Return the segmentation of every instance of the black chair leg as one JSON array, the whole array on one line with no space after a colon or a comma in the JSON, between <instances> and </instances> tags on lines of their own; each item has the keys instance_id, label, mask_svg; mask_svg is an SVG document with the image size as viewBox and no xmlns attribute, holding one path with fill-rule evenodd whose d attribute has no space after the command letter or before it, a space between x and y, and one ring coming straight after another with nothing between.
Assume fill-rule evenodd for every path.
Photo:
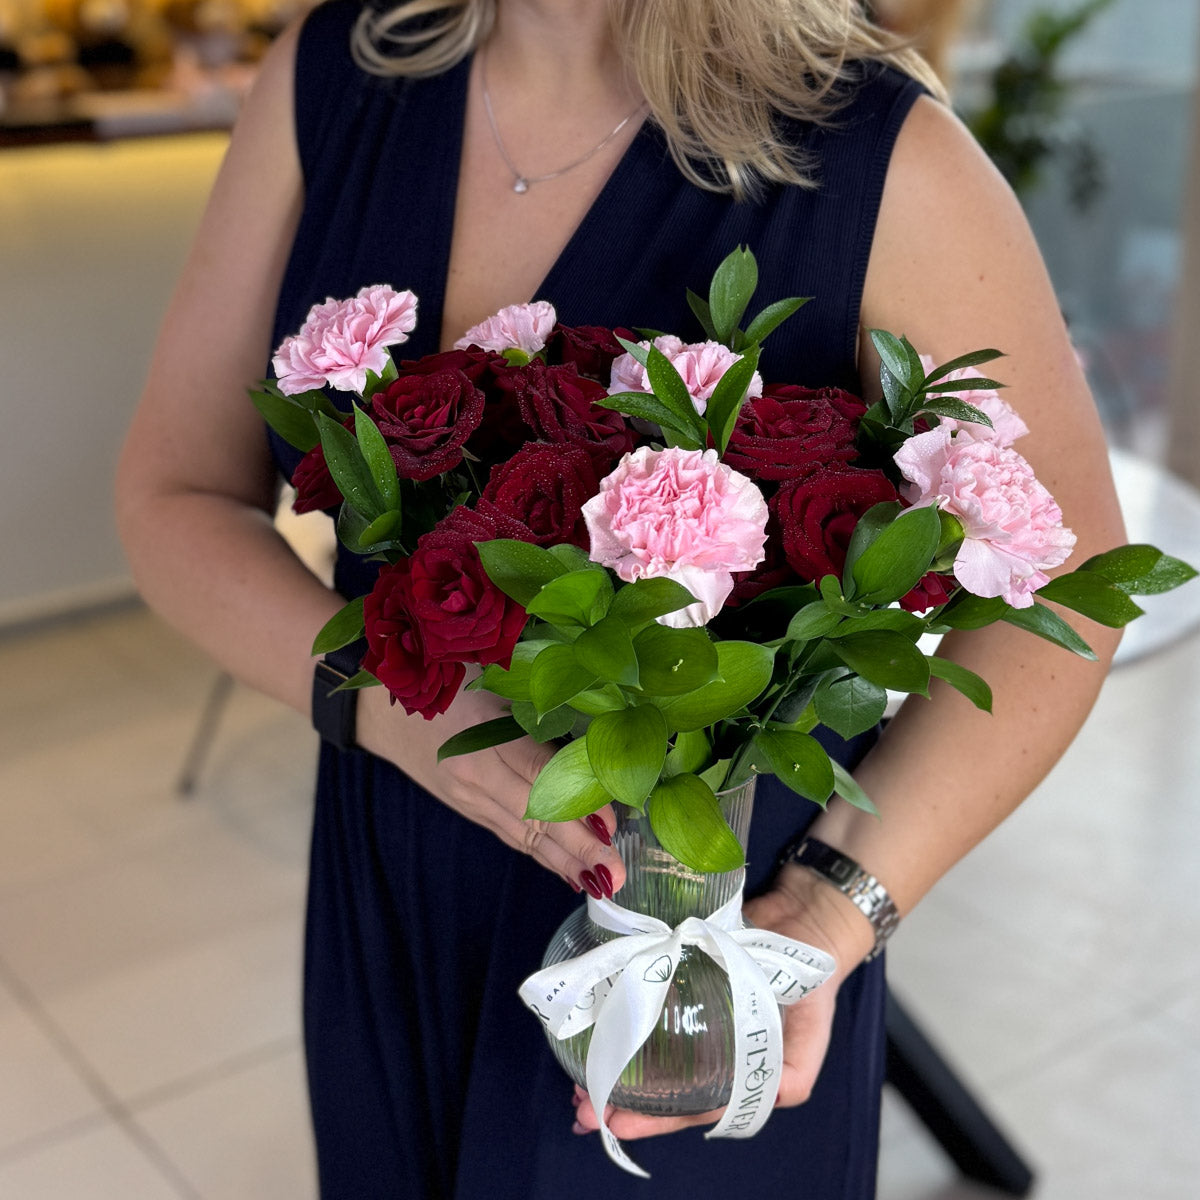
<instances>
[{"instance_id":1,"label":"black chair leg","mask_svg":"<svg viewBox=\"0 0 1200 1200\"><path fill-rule=\"evenodd\" d=\"M183 797L188 797L193 793L200 770L213 742L221 714L233 690L234 679L229 673L222 671L216 677L207 699L176 785L177 792Z\"/></svg>"},{"instance_id":2,"label":"black chair leg","mask_svg":"<svg viewBox=\"0 0 1200 1200\"><path fill-rule=\"evenodd\" d=\"M1029 1195L1035 1175L889 990L886 1017L887 1041L887 1079L966 1177L1014 1196Z\"/></svg>"}]
</instances>

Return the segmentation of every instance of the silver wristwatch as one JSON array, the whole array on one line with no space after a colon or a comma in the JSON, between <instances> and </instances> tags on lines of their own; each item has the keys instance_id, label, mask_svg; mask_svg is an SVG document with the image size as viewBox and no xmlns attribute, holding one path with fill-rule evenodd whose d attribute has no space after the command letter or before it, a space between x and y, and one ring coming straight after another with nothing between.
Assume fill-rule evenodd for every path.
<instances>
[{"instance_id":1,"label":"silver wristwatch","mask_svg":"<svg viewBox=\"0 0 1200 1200\"><path fill-rule=\"evenodd\" d=\"M900 914L885 887L851 858L815 838L804 836L788 845L780 855L779 865L791 863L808 868L834 886L851 900L865 916L875 931L875 945L863 961L869 961L878 955L899 923Z\"/></svg>"}]
</instances>

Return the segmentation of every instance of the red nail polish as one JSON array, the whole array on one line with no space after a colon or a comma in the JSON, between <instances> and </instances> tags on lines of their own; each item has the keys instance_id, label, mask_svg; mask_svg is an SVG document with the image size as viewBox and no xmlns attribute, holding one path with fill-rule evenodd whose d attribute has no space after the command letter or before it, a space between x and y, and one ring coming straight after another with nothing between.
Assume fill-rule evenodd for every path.
<instances>
[{"instance_id":1,"label":"red nail polish","mask_svg":"<svg viewBox=\"0 0 1200 1200\"><path fill-rule=\"evenodd\" d=\"M611 836L604 821L596 814L590 814L585 818L585 822L603 844L607 846L611 845Z\"/></svg>"},{"instance_id":2,"label":"red nail polish","mask_svg":"<svg viewBox=\"0 0 1200 1200\"><path fill-rule=\"evenodd\" d=\"M611 874L607 867L602 864L597 864L593 869L594 874L607 899L611 899L614 894L613 883Z\"/></svg>"},{"instance_id":3,"label":"red nail polish","mask_svg":"<svg viewBox=\"0 0 1200 1200\"><path fill-rule=\"evenodd\" d=\"M582 889L580 885L568 877L565 877L566 881L575 893L581 893Z\"/></svg>"},{"instance_id":4,"label":"red nail polish","mask_svg":"<svg viewBox=\"0 0 1200 1200\"><path fill-rule=\"evenodd\" d=\"M603 898L603 892L596 878L591 871L586 870L581 873L580 882L590 895L597 900Z\"/></svg>"}]
</instances>

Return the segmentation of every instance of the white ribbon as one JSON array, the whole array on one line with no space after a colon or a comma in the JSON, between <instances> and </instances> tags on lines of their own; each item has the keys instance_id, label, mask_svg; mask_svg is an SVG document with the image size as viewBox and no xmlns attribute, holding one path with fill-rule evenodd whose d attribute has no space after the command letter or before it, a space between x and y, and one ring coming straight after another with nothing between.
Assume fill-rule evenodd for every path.
<instances>
[{"instance_id":1,"label":"white ribbon","mask_svg":"<svg viewBox=\"0 0 1200 1200\"><path fill-rule=\"evenodd\" d=\"M751 1137L765 1124L775 1103L783 1063L781 1005L792 1004L833 974L835 962L826 952L770 931L743 927L741 891L706 919L688 917L673 930L658 919L628 910L611 901L587 899L590 919L620 936L572 959L552 965L528 977L518 990L521 998L560 1041L595 1025L584 1069L588 1094L599 1121L602 1140L609 1157L626 1171L645 1178L650 1176L627 1156L605 1122L603 1113L616 1081L657 1024L684 945L699 947L727 972L730 982L737 1068L731 1098L722 1118L706 1137Z\"/></svg>"}]
</instances>

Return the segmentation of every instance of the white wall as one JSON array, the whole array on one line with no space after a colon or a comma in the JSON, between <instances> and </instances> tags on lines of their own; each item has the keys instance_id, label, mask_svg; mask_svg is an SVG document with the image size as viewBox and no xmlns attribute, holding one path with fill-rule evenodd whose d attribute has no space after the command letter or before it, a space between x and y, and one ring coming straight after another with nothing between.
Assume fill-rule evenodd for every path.
<instances>
[{"instance_id":1,"label":"white wall","mask_svg":"<svg viewBox=\"0 0 1200 1200\"><path fill-rule=\"evenodd\" d=\"M157 327L227 141L221 134L193 134L110 143L0 150L0 625L126 594L132 589L112 518L112 474L122 437L141 387Z\"/></svg>"}]
</instances>

